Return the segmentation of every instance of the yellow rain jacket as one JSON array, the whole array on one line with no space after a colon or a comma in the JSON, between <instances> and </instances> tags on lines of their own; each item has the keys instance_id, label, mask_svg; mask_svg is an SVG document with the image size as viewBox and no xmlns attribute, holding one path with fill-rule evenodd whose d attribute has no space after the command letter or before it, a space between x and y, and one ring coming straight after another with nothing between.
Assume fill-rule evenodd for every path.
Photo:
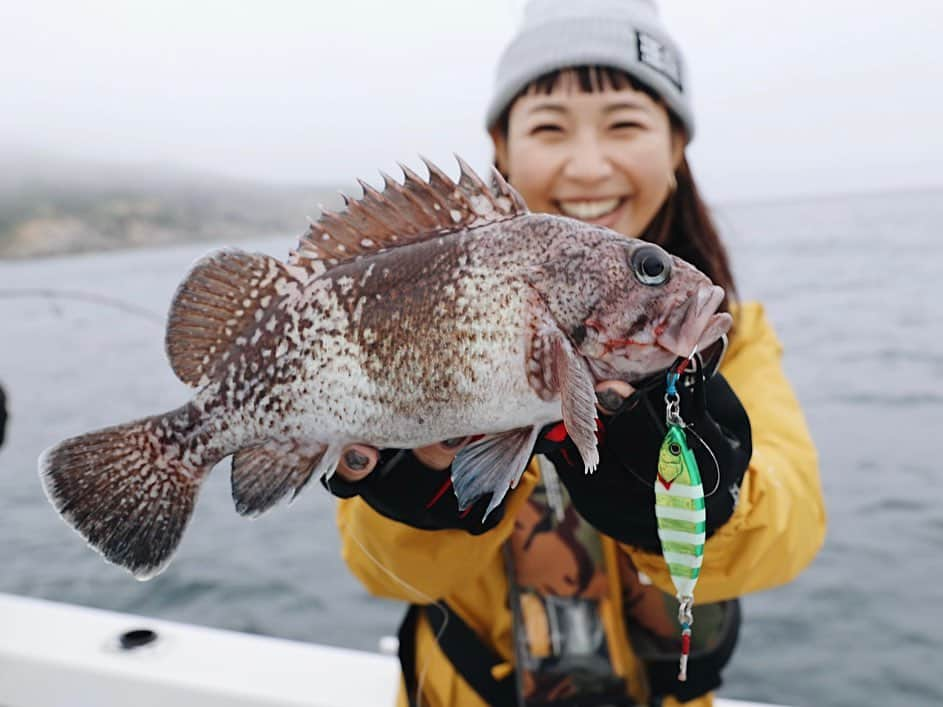
<instances>
[{"instance_id":1,"label":"yellow rain jacket","mask_svg":"<svg viewBox=\"0 0 943 707\"><path fill-rule=\"evenodd\" d=\"M751 422L753 451L733 516L707 540L695 598L698 604L724 600L787 583L809 564L823 543L826 519L818 469L817 454L798 403L781 367L782 348L759 303L746 303L734 310L735 332L720 370L748 413ZM382 516L358 497L340 501L338 519L344 557L351 570L372 594L420 604L442 599L497 653L505 658L509 671L513 660L511 615L507 601L509 587L501 549L511 535L517 514L540 479L536 464L532 461L516 489L510 492L503 520L493 530L476 536L461 530L423 531ZM432 707L484 705L481 699L442 653L425 619L419 621L416 639L416 665L421 674L422 704ZM665 592L675 594L666 566L660 555L647 553L602 537L612 606L621 611L621 587L616 564L618 553L627 553L635 566ZM612 657L630 683L633 698L641 704L647 703L644 668L634 655L624 630ZM712 704L711 694L685 704L706 707ZM397 705L408 705L402 686Z\"/></svg>"}]
</instances>

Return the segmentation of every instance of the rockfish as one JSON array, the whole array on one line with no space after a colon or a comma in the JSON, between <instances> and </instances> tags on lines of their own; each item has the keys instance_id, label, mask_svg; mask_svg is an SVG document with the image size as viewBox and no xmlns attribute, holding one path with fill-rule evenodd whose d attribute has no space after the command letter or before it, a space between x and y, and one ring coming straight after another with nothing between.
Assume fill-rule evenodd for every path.
<instances>
[{"instance_id":1,"label":"rockfish","mask_svg":"<svg viewBox=\"0 0 943 707\"><path fill-rule=\"evenodd\" d=\"M189 520L202 480L217 462L232 454L232 493L238 513L254 517L288 495L295 496L312 477L332 474L345 445L359 442L382 448L412 448L467 435L485 435L459 452L452 467L453 486L461 507L488 493L492 510L521 477L542 425L562 419L589 472L598 464L594 384L601 379L637 381L719 338L731 325L730 315L715 312L725 294L692 266L651 244L573 219L529 212L518 194L495 171L490 188L463 161L457 184L430 162L428 181L404 167L404 183L386 177L382 192L360 182L365 193L339 213L323 212L287 261L227 248L201 258L178 288L170 308L165 344L170 363L179 379L195 389L189 402L173 411L69 439L47 450L40 459L40 472L47 496L64 519L107 559L144 580L160 572L171 558Z\"/></svg>"}]
</instances>

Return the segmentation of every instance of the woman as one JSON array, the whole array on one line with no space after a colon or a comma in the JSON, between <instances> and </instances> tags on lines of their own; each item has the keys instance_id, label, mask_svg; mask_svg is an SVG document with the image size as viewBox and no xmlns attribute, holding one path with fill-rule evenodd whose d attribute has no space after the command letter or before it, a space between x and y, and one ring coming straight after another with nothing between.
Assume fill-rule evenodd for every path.
<instances>
[{"instance_id":1,"label":"woman","mask_svg":"<svg viewBox=\"0 0 943 707\"><path fill-rule=\"evenodd\" d=\"M653 490L658 450L665 433L664 376L637 391L617 380L598 383L601 464L594 475L584 476L580 459L561 425L545 429L520 484L483 523L484 498L462 514L449 490L449 464L467 440L458 439L416 450L376 450L359 445L350 448L329 487L340 498L339 521L346 562L371 592L413 603L400 632L404 679L399 704L448 705L708 704L735 642L739 618L736 596L788 582L809 563L823 541L825 522L815 451L798 405L780 366L780 345L759 304L727 300L735 321L727 352L715 374L719 351L701 361L681 387L681 414L703 442L692 444L708 494L706 547L696 594L694 643L687 682L679 682L677 604L657 534ZM681 56L650 2L546 0L529 4L523 25L502 56L487 119L497 165L534 211L562 214L609 227L628 237L649 239L691 262L732 295L735 289L727 258L683 153L695 130Z\"/></svg>"}]
</instances>

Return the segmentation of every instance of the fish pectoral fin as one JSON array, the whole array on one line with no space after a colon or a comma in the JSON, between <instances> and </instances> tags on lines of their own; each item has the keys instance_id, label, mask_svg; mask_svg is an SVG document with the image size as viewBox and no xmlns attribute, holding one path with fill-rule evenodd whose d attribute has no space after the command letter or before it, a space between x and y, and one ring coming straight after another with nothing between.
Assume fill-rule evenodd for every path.
<instances>
[{"instance_id":1,"label":"fish pectoral fin","mask_svg":"<svg viewBox=\"0 0 943 707\"><path fill-rule=\"evenodd\" d=\"M597 429L596 397L593 377L584 359L575 351L567 338L558 331L551 335L552 359L553 370L551 380L560 393L563 421L568 433L578 450L583 460L586 473L593 473L599 462L599 456L596 433Z\"/></svg>"},{"instance_id":2,"label":"fish pectoral fin","mask_svg":"<svg viewBox=\"0 0 943 707\"><path fill-rule=\"evenodd\" d=\"M224 361L241 337L250 338L252 327L268 326L268 319L260 319L260 313L275 305L287 284L299 282L297 275L288 266L267 255L250 253L231 248L214 252L197 261L177 290L170 308L164 345L172 368L181 381L192 386L199 386L204 376L211 376L220 362Z\"/></svg>"},{"instance_id":3,"label":"fish pectoral fin","mask_svg":"<svg viewBox=\"0 0 943 707\"><path fill-rule=\"evenodd\" d=\"M248 517L256 517L267 511L290 493L292 501L312 477L315 469L326 456L327 446L320 443L291 440L273 441L242 449L233 456L231 478L233 499L238 513Z\"/></svg>"},{"instance_id":4,"label":"fish pectoral fin","mask_svg":"<svg viewBox=\"0 0 943 707\"><path fill-rule=\"evenodd\" d=\"M488 493L493 495L483 518L501 503L509 489L516 487L530 459L540 429L536 426L515 429L505 433L485 437L464 447L458 454L452 464L451 470L452 482L460 510L464 510L480 497Z\"/></svg>"}]
</instances>

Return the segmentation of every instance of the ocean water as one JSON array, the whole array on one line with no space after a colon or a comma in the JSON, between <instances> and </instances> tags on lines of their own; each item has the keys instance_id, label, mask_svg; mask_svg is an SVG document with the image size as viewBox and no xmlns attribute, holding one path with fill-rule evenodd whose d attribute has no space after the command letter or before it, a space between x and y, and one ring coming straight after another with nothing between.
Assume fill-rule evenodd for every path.
<instances>
[{"instance_id":1,"label":"ocean water","mask_svg":"<svg viewBox=\"0 0 943 707\"><path fill-rule=\"evenodd\" d=\"M937 443L943 421L943 227L943 193L927 191L728 206L719 212L743 298L763 301L785 346L785 366L802 402L819 449L830 523L826 545L814 563L793 584L744 598L745 620L739 647L726 674L722 695L793 705L943 705L938 666L943 666L941 587L943 580L943 506L935 490L943 486ZM188 396L164 360L162 319L177 284L193 260L211 247L195 246L33 261L0 262L0 379L7 390L12 414L7 443L0 451L0 591L226 628L375 651L379 636L395 632L403 607L368 595L349 574L339 555L333 499L314 483L289 507L282 506L260 519L248 522L233 512L226 473L210 475L176 559L162 575L144 584L101 560L58 518L42 494L35 463L41 450L65 437L177 406ZM108 297L155 313L156 318L70 296L47 299L34 291L52 290ZM243 245L284 257L294 238L282 237Z\"/></svg>"}]
</instances>

